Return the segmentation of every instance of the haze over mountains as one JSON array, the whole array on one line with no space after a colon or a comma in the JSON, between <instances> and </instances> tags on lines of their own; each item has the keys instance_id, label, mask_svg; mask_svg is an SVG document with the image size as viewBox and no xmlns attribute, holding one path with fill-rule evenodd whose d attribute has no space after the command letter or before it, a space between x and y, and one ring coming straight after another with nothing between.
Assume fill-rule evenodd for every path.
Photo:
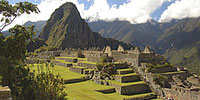
<instances>
[{"instance_id":1,"label":"haze over mountains","mask_svg":"<svg viewBox=\"0 0 200 100\"><path fill-rule=\"evenodd\" d=\"M67 47L78 48L92 47L93 46L103 47L107 45L113 45L113 49L117 48L118 44L121 44L127 48L130 46L118 41L123 41L123 42L132 44L134 46L144 47L147 46L151 47L154 51L165 56L171 63L179 66L183 66L188 68L194 72L200 72L200 18L188 18L180 20L173 20L167 23L159 23L150 19L147 23L139 24L131 24L126 21L119 21L117 20L109 22L101 21L92 22L88 22L88 24L81 18L79 13L75 5L67 3L63 5L54 12L51 17L47 22L43 21L34 22L34 23L31 22L25 23L29 25L34 24L38 30L38 37L41 30L40 37L44 39L48 45L53 46L65 48ZM107 38L114 38L112 39L105 39Z\"/></svg>"}]
</instances>

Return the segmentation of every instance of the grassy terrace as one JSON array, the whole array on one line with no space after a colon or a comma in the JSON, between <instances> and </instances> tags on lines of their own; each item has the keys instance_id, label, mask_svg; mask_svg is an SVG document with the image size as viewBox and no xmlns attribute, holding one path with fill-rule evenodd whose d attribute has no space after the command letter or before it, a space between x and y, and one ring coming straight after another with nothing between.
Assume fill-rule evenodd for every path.
<instances>
[{"instance_id":1,"label":"grassy terrace","mask_svg":"<svg viewBox=\"0 0 200 100\"><path fill-rule=\"evenodd\" d=\"M186 71L178 71L174 72L170 72L162 73L163 74L173 74L180 73L184 73Z\"/></svg>"},{"instance_id":2,"label":"grassy terrace","mask_svg":"<svg viewBox=\"0 0 200 100\"><path fill-rule=\"evenodd\" d=\"M125 83L121 83L114 80L108 80L108 82L111 82L109 83L121 86L126 86L138 84L147 84L143 81L131 82Z\"/></svg>"},{"instance_id":3,"label":"grassy terrace","mask_svg":"<svg viewBox=\"0 0 200 100\"><path fill-rule=\"evenodd\" d=\"M85 67L77 66L73 66L73 68L77 68L84 69L88 69Z\"/></svg>"},{"instance_id":4,"label":"grassy terrace","mask_svg":"<svg viewBox=\"0 0 200 100\"><path fill-rule=\"evenodd\" d=\"M115 76L123 76L121 77L125 76L129 76L138 75L135 73L130 73L130 74L118 75Z\"/></svg>"},{"instance_id":5,"label":"grassy terrace","mask_svg":"<svg viewBox=\"0 0 200 100\"><path fill-rule=\"evenodd\" d=\"M77 63L67 62L64 60L56 60L54 61L58 61L62 63L70 64L77 65Z\"/></svg>"},{"instance_id":6,"label":"grassy terrace","mask_svg":"<svg viewBox=\"0 0 200 100\"><path fill-rule=\"evenodd\" d=\"M52 70L54 74L58 74L62 76L61 77L64 79L72 79L84 77L86 75L75 73L76 72L72 72L69 70L70 69L62 66L56 66L53 68L50 69ZM28 69L29 67L31 71L35 70L37 74L37 72L39 70L37 70L39 66L38 67L36 66L40 64L34 64L34 66L28 66ZM44 72L46 69L44 66L43 68Z\"/></svg>"},{"instance_id":7,"label":"grassy terrace","mask_svg":"<svg viewBox=\"0 0 200 100\"><path fill-rule=\"evenodd\" d=\"M139 94L130 96L122 96L127 99L129 98L133 98L142 97L150 95L155 95L155 93L154 92L150 92L150 93Z\"/></svg>"},{"instance_id":8,"label":"grassy terrace","mask_svg":"<svg viewBox=\"0 0 200 100\"><path fill-rule=\"evenodd\" d=\"M64 60L56 60L54 61L59 61L59 62L68 64L72 64L72 62L67 62Z\"/></svg>"},{"instance_id":9,"label":"grassy terrace","mask_svg":"<svg viewBox=\"0 0 200 100\"><path fill-rule=\"evenodd\" d=\"M100 85L95 83L91 81L84 81L86 82L82 82L70 84L64 85L66 86L65 90L68 94L68 100L123 100L123 98L128 98L141 97L153 94L155 94L151 92L151 93L140 94L136 95L120 95L117 93L111 93L105 94L98 92L94 91L97 90L111 89L113 88L112 86Z\"/></svg>"},{"instance_id":10,"label":"grassy terrace","mask_svg":"<svg viewBox=\"0 0 200 100\"><path fill-rule=\"evenodd\" d=\"M133 70L128 68L126 69L117 69L117 71L131 71Z\"/></svg>"},{"instance_id":11,"label":"grassy terrace","mask_svg":"<svg viewBox=\"0 0 200 100\"><path fill-rule=\"evenodd\" d=\"M98 64L96 62L92 62L84 61L80 61L80 63L84 63L91 64Z\"/></svg>"},{"instance_id":12,"label":"grassy terrace","mask_svg":"<svg viewBox=\"0 0 200 100\"><path fill-rule=\"evenodd\" d=\"M87 60L87 58L83 58L71 57L55 57L58 58L64 58L73 59L86 60Z\"/></svg>"}]
</instances>

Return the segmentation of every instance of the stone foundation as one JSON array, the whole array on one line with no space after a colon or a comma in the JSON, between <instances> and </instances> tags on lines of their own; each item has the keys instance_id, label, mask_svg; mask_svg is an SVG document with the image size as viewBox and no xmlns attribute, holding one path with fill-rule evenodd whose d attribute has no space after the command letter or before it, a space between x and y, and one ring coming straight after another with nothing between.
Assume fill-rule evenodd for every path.
<instances>
[{"instance_id":1,"label":"stone foundation","mask_svg":"<svg viewBox=\"0 0 200 100\"><path fill-rule=\"evenodd\" d=\"M127 64L125 63L116 63L118 64L114 64L115 68L117 69L121 69L128 68Z\"/></svg>"},{"instance_id":2,"label":"stone foundation","mask_svg":"<svg viewBox=\"0 0 200 100\"><path fill-rule=\"evenodd\" d=\"M123 83L130 82L139 81L140 79L139 75L130 75L126 76L116 75L115 78L116 81Z\"/></svg>"},{"instance_id":3,"label":"stone foundation","mask_svg":"<svg viewBox=\"0 0 200 100\"><path fill-rule=\"evenodd\" d=\"M177 70L177 68L176 67L172 67L168 66L170 67L159 67L154 70L153 73L161 73L172 72L176 72Z\"/></svg>"},{"instance_id":4,"label":"stone foundation","mask_svg":"<svg viewBox=\"0 0 200 100\"><path fill-rule=\"evenodd\" d=\"M63 63L58 61L54 61L55 65L67 67L69 67L73 66L73 64Z\"/></svg>"},{"instance_id":5,"label":"stone foundation","mask_svg":"<svg viewBox=\"0 0 200 100\"><path fill-rule=\"evenodd\" d=\"M84 63L78 62L77 66L86 67L90 69L94 69L96 66L96 64Z\"/></svg>"},{"instance_id":6,"label":"stone foundation","mask_svg":"<svg viewBox=\"0 0 200 100\"><path fill-rule=\"evenodd\" d=\"M161 74L167 77L169 82L173 81L172 76L179 75L181 78L182 79L186 80L189 75L190 77L190 74L186 71L183 71L179 72L175 72L167 73L163 73Z\"/></svg>"},{"instance_id":7,"label":"stone foundation","mask_svg":"<svg viewBox=\"0 0 200 100\"><path fill-rule=\"evenodd\" d=\"M76 58L54 58L57 60L63 60L67 62L77 63L78 59Z\"/></svg>"},{"instance_id":8,"label":"stone foundation","mask_svg":"<svg viewBox=\"0 0 200 100\"><path fill-rule=\"evenodd\" d=\"M80 73L78 74L83 74L85 68L86 69L88 68L75 67L70 67L69 70L73 72Z\"/></svg>"},{"instance_id":9,"label":"stone foundation","mask_svg":"<svg viewBox=\"0 0 200 100\"><path fill-rule=\"evenodd\" d=\"M121 75L132 73L135 72L131 69L129 70L119 71L117 70L116 74Z\"/></svg>"},{"instance_id":10,"label":"stone foundation","mask_svg":"<svg viewBox=\"0 0 200 100\"><path fill-rule=\"evenodd\" d=\"M11 92L9 88L7 87L0 87L0 100L12 100L11 96Z\"/></svg>"},{"instance_id":11,"label":"stone foundation","mask_svg":"<svg viewBox=\"0 0 200 100\"><path fill-rule=\"evenodd\" d=\"M122 86L115 84L109 83L110 85L115 87L116 92L120 94L121 95L130 95L135 94L146 93L151 91L147 84L143 83L144 84L136 84L124 86Z\"/></svg>"}]
</instances>

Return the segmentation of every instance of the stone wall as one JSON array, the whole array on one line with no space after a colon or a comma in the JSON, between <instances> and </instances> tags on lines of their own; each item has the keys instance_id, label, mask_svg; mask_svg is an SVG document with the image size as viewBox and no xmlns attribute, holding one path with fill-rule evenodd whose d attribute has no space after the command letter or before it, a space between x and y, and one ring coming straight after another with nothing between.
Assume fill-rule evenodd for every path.
<instances>
[{"instance_id":1,"label":"stone wall","mask_svg":"<svg viewBox=\"0 0 200 100\"><path fill-rule=\"evenodd\" d=\"M168 66L164 67L159 67L154 70L153 73L161 73L172 72L176 72L177 70L177 68L175 67Z\"/></svg>"},{"instance_id":2,"label":"stone wall","mask_svg":"<svg viewBox=\"0 0 200 100\"><path fill-rule=\"evenodd\" d=\"M85 67L91 69L95 69L96 68L96 64L85 63L79 62L78 62L77 66Z\"/></svg>"},{"instance_id":3,"label":"stone wall","mask_svg":"<svg viewBox=\"0 0 200 100\"><path fill-rule=\"evenodd\" d=\"M69 67L73 66L73 64L68 63L64 63L57 61L53 61L55 64L56 65L60 66Z\"/></svg>"},{"instance_id":4,"label":"stone wall","mask_svg":"<svg viewBox=\"0 0 200 100\"><path fill-rule=\"evenodd\" d=\"M193 87L194 86L200 87L200 78L199 77L191 76L192 77L188 77L187 80L188 81L191 83L192 83Z\"/></svg>"},{"instance_id":5,"label":"stone wall","mask_svg":"<svg viewBox=\"0 0 200 100\"><path fill-rule=\"evenodd\" d=\"M12 100L11 96L11 92L9 88L7 87L0 87L0 100Z\"/></svg>"},{"instance_id":6,"label":"stone wall","mask_svg":"<svg viewBox=\"0 0 200 100\"><path fill-rule=\"evenodd\" d=\"M78 50L66 50L59 55L61 56L74 57L78 57Z\"/></svg>"},{"instance_id":7,"label":"stone wall","mask_svg":"<svg viewBox=\"0 0 200 100\"><path fill-rule=\"evenodd\" d=\"M99 62L101 57L103 53L102 51L84 51L84 53L83 53L87 59L88 61L93 62Z\"/></svg>"},{"instance_id":8,"label":"stone wall","mask_svg":"<svg viewBox=\"0 0 200 100\"><path fill-rule=\"evenodd\" d=\"M145 84L135 84L127 86L122 86L115 84L109 83L110 85L115 87L116 92L120 94L121 95L127 95L136 94L150 92L151 91L147 84L143 83Z\"/></svg>"},{"instance_id":9,"label":"stone wall","mask_svg":"<svg viewBox=\"0 0 200 100\"><path fill-rule=\"evenodd\" d=\"M188 76L189 78L190 74L189 75L188 71L182 71L180 72L176 72L166 73L162 73L162 75L166 76L168 78L168 82L172 82L173 81L172 76L179 75L181 79L186 80Z\"/></svg>"},{"instance_id":10,"label":"stone wall","mask_svg":"<svg viewBox=\"0 0 200 100\"><path fill-rule=\"evenodd\" d=\"M115 78L115 80L122 83L127 82L139 81L140 79L139 75L135 75L127 76L116 75Z\"/></svg>"},{"instance_id":11,"label":"stone wall","mask_svg":"<svg viewBox=\"0 0 200 100\"><path fill-rule=\"evenodd\" d=\"M170 97L175 99L176 100L200 100L200 92L190 91L192 90L181 88L183 87L172 87L172 89L165 88L164 91L164 92L166 95L166 97Z\"/></svg>"},{"instance_id":12,"label":"stone wall","mask_svg":"<svg viewBox=\"0 0 200 100\"><path fill-rule=\"evenodd\" d=\"M88 69L87 68L83 68L75 67L70 67L69 70L73 72L80 73L78 74L83 74L84 70L84 69Z\"/></svg>"},{"instance_id":13,"label":"stone wall","mask_svg":"<svg viewBox=\"0 0 200 100\"><path fill-rule=\"evenodd\" d=\"M54 58L57 60L63 60L67 62L70 62L75 63L79 60L76 58Z\"/></svg>"},{"instance_id":14,"label":"stone wall","mask_svg":"<svg viewBox=\"0 0 200 100\"><path fill-rule=\"evenodd\" d=\"M61 52L62 53L64 52L60 50L56 51L45 51L38 53L38 56L45 56L43 55L52 56L60 56Z\"/></svg>"}]
</instances>

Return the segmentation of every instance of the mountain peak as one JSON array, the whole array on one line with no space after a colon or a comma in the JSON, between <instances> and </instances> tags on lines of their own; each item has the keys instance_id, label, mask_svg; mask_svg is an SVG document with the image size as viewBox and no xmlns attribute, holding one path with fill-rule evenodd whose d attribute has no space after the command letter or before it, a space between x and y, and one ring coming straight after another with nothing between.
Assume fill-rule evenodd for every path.
<instances>
[{"instance_id":1,"label":"mountain peak","mask_svg":"<svg viewBox=\"0 0 200 100\"><path fill-rule=\"evenodd\" d=\"M82 19L78 10L74 4L72 3L67 2L54 11L50 18L47 22L40 35L40 37L44 39L49 46L65 48L81 48L81 49L85 48L94 47L98 47L102 48L106 46L106 45L110 45L112 49L116 49L119 44L123 45L125 48L126 49L130 48L131 47L126 44L113 39L106 39L102 37L101 36L101 35L95 32L92 32L90 28L83 18Z\"/></svg>"}]
</instances>

